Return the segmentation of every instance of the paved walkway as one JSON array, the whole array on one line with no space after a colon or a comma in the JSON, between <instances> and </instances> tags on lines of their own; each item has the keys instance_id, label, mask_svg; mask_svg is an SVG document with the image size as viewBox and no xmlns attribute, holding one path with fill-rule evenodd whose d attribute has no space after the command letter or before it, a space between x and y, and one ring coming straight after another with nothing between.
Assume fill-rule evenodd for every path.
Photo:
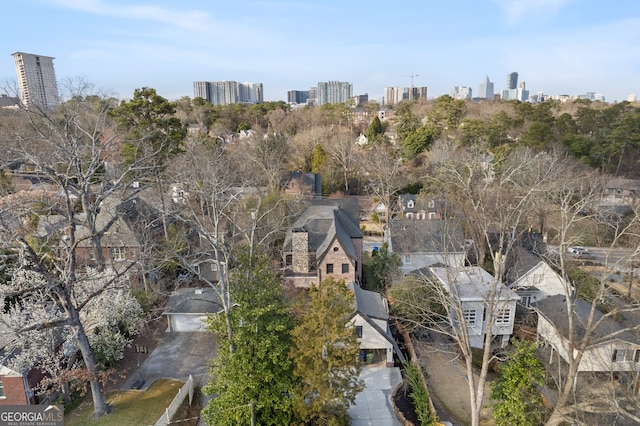
<instances>
[{"instance_id":1,"label":"paved walkway","mask_svg":"<svg viewBox=\"0 0 640 426\"><path fill-rule=\"evenodd\" d=\"M352 421L352 426L400 426L401 424L397 418L393 409L391 399L392 392L402 380L399 367L388 368L383 366L364 366L361 371L360 378L365 384L365 388L356 398L355 404L347 411Z\"/></svg>"}]
</instances>

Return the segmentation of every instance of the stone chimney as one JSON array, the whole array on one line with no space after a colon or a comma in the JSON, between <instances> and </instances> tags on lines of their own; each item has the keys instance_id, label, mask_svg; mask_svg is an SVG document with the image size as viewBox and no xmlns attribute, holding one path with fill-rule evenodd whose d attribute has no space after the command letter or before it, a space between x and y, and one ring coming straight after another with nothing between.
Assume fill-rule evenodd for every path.
<instances>
[{"instance_id":1,"label":"stone chimney","mask_svg":"<svg viewBox=\"0 0 640 426\"><path fill-rule=\"evenodd\" d=\"M293 254L292 259L292 268L295 273L308 273L310 268L309 261L309 243L307 230L303 228L296 228L292 230L292 250Z\"/></svg>"}]
</instances>

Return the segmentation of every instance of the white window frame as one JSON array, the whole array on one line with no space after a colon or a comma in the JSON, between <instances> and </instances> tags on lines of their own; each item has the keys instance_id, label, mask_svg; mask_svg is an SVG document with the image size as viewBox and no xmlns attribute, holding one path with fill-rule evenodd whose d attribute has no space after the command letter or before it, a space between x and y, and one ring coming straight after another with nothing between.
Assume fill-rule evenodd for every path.
<instances>
[{"instance_id":1,"label":"white window frame","mask_svg":"<svg viewBox=\"0 0 640 426\"><path fill-rule=\"evenodd\" d=\"M111 254L112 260L119 261L127 260L126 259L126 257L125 248L121 246L119 247L112 247L111 250Z\"/></svg>"},{"instance_id":2,"label":"white window frame","mask_svg":"<svg viewBox=\"0 0 640 426\"><path fill-rule=\"evenodd\" d=\"M509 324L511 321L511 309L509 308L505 308L499 310L496 316L496 324Z\"/></svg>"},{"instance_id":3,"label":"white window frame","mask_svg":"<svg viewBox=\"0 0 640 426\"><path fill-rule=\"evenodd\" d=\"M463 316L465 321L467 325L475 325L476 323L477 317L477 313L475 309L464 309L463 312Z\"/></svg>"}]
</instances>

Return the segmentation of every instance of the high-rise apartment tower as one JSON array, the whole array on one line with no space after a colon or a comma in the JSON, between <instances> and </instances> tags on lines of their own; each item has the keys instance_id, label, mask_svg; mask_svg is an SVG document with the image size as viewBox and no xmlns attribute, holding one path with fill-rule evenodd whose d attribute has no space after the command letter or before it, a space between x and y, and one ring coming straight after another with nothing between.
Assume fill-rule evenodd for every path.
<instances>
[{"instance_id":1,"label":"high-rise apartment tower","mask_svg":"<svg viewBox=\"0 0 640 426\"><path fill-rule=\"evenodd\" d=\"M518 74L517 72L513 72L509 74L508 73L506 80L506 89L508 90L517 89L518 85Z\"/></svg>"},{"instance_id":2,"label":"high-rise apartment tower","mask_svg":"<svg viewBox=\"0 0 640 426\"><path fill-rule=\"evenodd\" d=\"M17 52L13 54L19 86L21 100L24 105L28 107L36 106L42 108L51 109L56 107L60 101L54 67L52 57Z\"/></svg>"},{"instance_id":3,"label":"high-rise apartment tower","mask_svg":"<svg viewBox=\"0 0 640 426\"><path fill-rule=\"evenodd\" d=\"M216 81L212 82L202 81L194 81L194 96L208 100L213 105L224 105L237 103L256 104L263 102L263 87L262 83L239 83L235 81Z\"/></svg>"}]
</instances>

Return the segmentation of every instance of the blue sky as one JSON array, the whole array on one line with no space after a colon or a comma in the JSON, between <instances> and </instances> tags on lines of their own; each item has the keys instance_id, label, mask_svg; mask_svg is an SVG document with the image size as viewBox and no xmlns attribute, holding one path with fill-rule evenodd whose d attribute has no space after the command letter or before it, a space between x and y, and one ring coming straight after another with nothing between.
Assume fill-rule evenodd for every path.
<instances>
[{"instance_id":1,"label":"blue sky","mask_svg":"<svg viewBox=\"0 0 640 426\"><path fill-rule=\"evenodd\" d=\"M55 57L57 80L81 77L120 98L129 98L136 87L151 87L170 100L193 95L193 81L235 80L264 83L265 100L286 100L287 90L305 90L323 80L352 81L354 94L366 94L379 101L386 86L410 86L412 78L415 86L428 86L430 97L450 93L454 86L470 86L475 94L487 74L498 92L504 88L507 73L516 71L532 93L577 95L592 92L602 93L609 102L625 100L631 92L640 96L640 0L632 0L326 0L180 0L22 0L3 3L3 34L0 38L0 77L5 85L16 81L12 53L18 51Z\"/></svg>"}]
</instances>

